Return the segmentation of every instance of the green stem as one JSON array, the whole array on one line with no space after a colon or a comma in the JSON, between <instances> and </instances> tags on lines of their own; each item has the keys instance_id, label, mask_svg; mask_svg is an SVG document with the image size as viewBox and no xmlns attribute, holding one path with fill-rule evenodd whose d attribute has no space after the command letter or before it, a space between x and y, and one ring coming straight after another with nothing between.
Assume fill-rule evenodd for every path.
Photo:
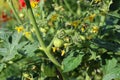
<instances>
[{"instance_id":1,"label":"green stem","mask_svg":"<svg viewBox=\"0 0 120 80\"><path fill-rule=\"evenodd\" d=\"M36 35L43 50L51 61L56 65L56 66L61 67L61 66L58 62L50 52L50 50L46 47L41 35L40 36L40 32L39 29L35 20L35 18L33 14L33 12L30 5L30 1L29 0L25 0L27 7L27 11L29 15L30 21L31 21L33 26L35 29Z\"/></svg>"},{"instance_id":2,"label":"green stem","mask_svg":"<svg viewBox=\"0 0 120 80\"><path fill-rule=\"evenodd\" d=\"M55 39L57 35L59 30L58 29L55 33L55 34L50 43L50 44L46 47L50 49L53 45L54 39Z\"/></svg>"},{"instance_id":3,"label":"green stem","mask_svg":"<svg viewBox=\"0 0 120 80\"><path fill-rule=\"evenodd\" d=\"M68 80L68 78L66 74L61 72L63 71L61 69L56 67L60 75L59 74L59 79L62 80Z\"/></svg>"},{"instance_id":4,"label":"green stem","mask_svg":"<svg viewBox=\"0 0 120 80\"><path fill-rule=\"evenodd\" d=\"M35 20L35 18L32 11L29 0L24 0L26 1L28 16L29 14L30 21L33 23L31 23L35 29L36 35L39 41L42 48L45 48L45 44L44 44L41 34L40 36L40 32L39 29Z\"/></svg>"},{"instance_id":5,"label":"green stem","mask_svg":"<svg viewBox=\"0 0 120 80\"><path fill-rule=\"evenodd\" d=\"M22 21L18 15L16 10L13 4L12 0L8 0L9 6L10 6L12 10L14 15L15 15L15 17L20 24L22 24Z\"/></svg>"},{"instance_id":6,"label":"green stem","mask_svg":"<svg viewBox=\"0 0 120 80\"><path fill-rule=\"evenodd\" d=\"M61 68L61 66L58 62L54 57L55 56L51 55L49 47L48 49L47 47L44 51L50 60L56 65L60 68Z\"/></svg>"}]
</instances>

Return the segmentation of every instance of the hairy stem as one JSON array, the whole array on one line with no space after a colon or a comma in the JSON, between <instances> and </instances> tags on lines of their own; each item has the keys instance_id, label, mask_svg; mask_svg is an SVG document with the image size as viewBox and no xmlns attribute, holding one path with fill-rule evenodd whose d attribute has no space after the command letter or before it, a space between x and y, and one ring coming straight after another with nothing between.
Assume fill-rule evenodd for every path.
<instances>
[{"instance_id":1,"label":"hairy stem","mask_svg":"<svg viewBox=\"0 0 120 80\"><path fill-rule=\"evenodd\" d=\"M25 0L27 7L27 11L29 15L30 21L31 21L33 26L35 29L36 35L43 50L51 61L56 65L56 66L61 67L61 66L58 62L50 52L50 51L46 46L42 38L42 35L41 35L38 27L34 16L33 13L33 12L30 5L30 1L29 0Z\"/></svg>"},{"instance_id":2,"label":"hairy stem","mask_svg":"<svg viewBox=\"0 0 120 80\"><path fill-rule=\"evenodd\" d=\"M14 15L15 15L15 17L20 24L22 24L22 21L18 15L16 10L13 4L12 0L7 0L9 4L9 6L10 6L12 10Z\"/></svg>"}]
</instances>

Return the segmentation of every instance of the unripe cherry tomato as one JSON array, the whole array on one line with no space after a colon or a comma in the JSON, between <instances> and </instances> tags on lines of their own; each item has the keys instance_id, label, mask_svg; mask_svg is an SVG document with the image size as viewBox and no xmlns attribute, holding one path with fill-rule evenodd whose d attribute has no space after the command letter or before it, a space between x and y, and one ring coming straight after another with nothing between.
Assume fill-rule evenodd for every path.
<instances>
[{"instance_id":1,"label":"unripe cherry tomato","mask_svg":"<svg viewBox=\"0 0 120 80\"><path fill-rule=\"evenodd\" d=\"M64 41L60 39L56 38L55 38L53 42L53 44L55 47L59 47L58 48L63 46Z\"/></svg>"}]
</instances>

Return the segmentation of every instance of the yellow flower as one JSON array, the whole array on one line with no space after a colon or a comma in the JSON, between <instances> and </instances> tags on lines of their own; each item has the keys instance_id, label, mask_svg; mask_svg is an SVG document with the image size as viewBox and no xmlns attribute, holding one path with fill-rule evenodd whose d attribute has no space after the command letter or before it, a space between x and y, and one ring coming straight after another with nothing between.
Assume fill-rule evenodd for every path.
<instances>
[{"instance_id":1,"label":"yellow flower","mask_svg":"<svg viewBox=\"0 0 120 80\"><path fill-rule=\"evenodd\" d=\"M65 53L65 50L61 50L61 55L62 57Z\"/></svg>"},{"instance_id":2,"label":"yellow flower","mask_svg":"<svg viewBox=\"0 0 120 80\"><path fill-rule=\"evenodd\" d=\"M99 29L97 26L93 26L92 31L93 33L97 33Z\"/></svg>"},{"instance_id":3,"label":"yellow flower","mask_svg":"<svg viewBox=\"0 0 120 80\"><path fill-rule=\"evenodd\" d=\"M87 24L82 24L81 31L84 32L85 32L85 31L88 26Z\"/></svg>"},{"instance_id":4,"label":"yellow flower","mask_svg":"<svg viewBox=\"0 0 120 80\"><path fill-rule=\"evenodd\" d=\"M28 37L32 34L30 32L26 32L23 34L27 37Z\"/></svg>"},{"instance_id":5,"label":"yellow flower","mask_svg":"<svg viewBox=\"0 0 120 80\"><path fill-rule=\"evenodd\" d=\"M31 1L30 3L32 8L35 8L38 4L39 3L35 1Z\"/></svg>"},{"instance_id":6,"label":"yellow flower","mask_svg":"<svg viewBox=\"0 0 120 80\"><path fill-rule=\"evenodd\" d=\"M56 21L58 16L58 14L54 14L53 16L52 14L51 21Z\"/></svg>"},{"instance_id":7,"label":"yellow flower","mask_svg":"<svg viewBox=\"0 0 120 80\"><path fill-rule=\"evenodd\" d=\"M31 32L25 32L24 34L26 38L32 42L34 42L34 40L31 34Z\"/></svg>"},{"instance_id":8,"label":"yellow flower","mask_svg":"<svg viewBox=\"0 0 120 80\"><path fill-rule=\"evenodd\" d=\"M53 52L56 52L57 48L56 47L52 47Z\"/></svg>"},{"instance_id":9,"label":"yellow flower","mask_svg":"<svg viewBox=\"0 0 120 80\"><path fill-rule=\"evenodd\" d=\"M96 15L96 14L93 14L89 16L89 19L92 23L94 19Z\"/></svg>"},{"instance_id":10,"label":"yellow flower","mask_svg":"<svg viewBox=\"0 0 120 80\"><path fill-rule=\"evenodd\" d=\"M76 28L79 24L79 21L77 20L75 21L74 21L70 24Z\"/></svg>"},{"instance_id":11,"label":"yellow flower","mask_svg":"<svg viewBox=\"0 0 120 80\"><path fill-rule=\"evenodd\" d=\"M101 0L96 0L93 2L97 3L101 2Z\"/></svg>"},{"instance_id":12,"label":"yellow flower","mask_svg":"<svg viewBox=\"0 0 120 80\"><path fill-rule=\"evenodd\" d=\"M55 54L55 52L60 50L60 48L56 47L52 47L52 50Z\"/></svg>"},{"instance_id":13,"label":"yellow flower","mask_svg":"<svg viewBox=\"0 0 120 80\"><path fill-rule=\"evenodd\" d=\"M84 26L83 28L82 26L81 31L84 32L85 30Z\"/></svg>"},{"instance_id":14,"label":"yellow flower","mask_svg":"<svg viewBox=\"0 0 120 80\"><path fill-rule=\"evenodd\" d=\"M19 34L21 32L25 29L24 28L23 26L18 26L20 27L15 27L15 28Z\"/></svg>"}]
</instances>

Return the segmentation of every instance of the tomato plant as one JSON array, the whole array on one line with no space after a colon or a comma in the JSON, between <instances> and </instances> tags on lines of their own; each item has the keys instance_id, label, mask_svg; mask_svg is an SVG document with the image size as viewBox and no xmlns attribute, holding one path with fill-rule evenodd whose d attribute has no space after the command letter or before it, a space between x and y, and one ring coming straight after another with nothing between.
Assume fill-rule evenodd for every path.
<instances>
[{"instance_id":1,"label":"tomato plant","mask_svg":"<svg viewBox=\"0 0 120 80\"><path fill-rule=\"evenodd\" d=\"M0 16L1 14L0 21L0 76L1 80L120 80L120 35L120 0L15 0L17 1L11 0L1 0L0 5Z\"/></svg>"}]
</instances>

